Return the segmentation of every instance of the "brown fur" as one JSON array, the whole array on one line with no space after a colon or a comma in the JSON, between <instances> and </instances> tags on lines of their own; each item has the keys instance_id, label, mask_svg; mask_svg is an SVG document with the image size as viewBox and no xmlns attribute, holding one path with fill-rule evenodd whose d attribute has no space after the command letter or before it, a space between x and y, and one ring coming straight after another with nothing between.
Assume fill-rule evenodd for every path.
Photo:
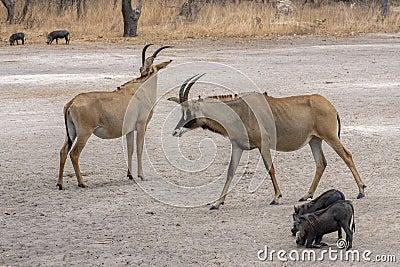
<instances>
[{"instance_id":1,"label":"brown fur","mask_svg":"<svg viewBox=\"0 0 400 267\"><path fill-rule=\"evenodd\" d=\"M59 189L63 189L63 173L67 156L69 152L78 182L78 186L83 187L87 186L81 175L78 161L79 157L89 138L93 134L104 139L111 139L120 137L126 134L128 157L128 177L132 178L132 160L134 131L137 130L137 144L138 176L144 180L141 158L145 133L147 124L153 115L152 108L156 100L157 82L149 79L156 75L159 70L165 67L172 62L170 61L150 65L146 70L141 69L141 72L146 74L127 82L113 91L107 92L90 92L78 94L64 106L64 119L66 127L66 139L60 151L60 164L58 182ZM132 120L128 120L125 125L125 114L132 116ZM141 85L148 81L144 86Z\"/></svg>"},{"instance_id":2,"label":"brown fur","mask_svg":"<svg viewBox=\"0 0 400 267\"><path fill-rule=\"evenodd\" d=\"M191 114L190 128L185 127L187 120L183 115L175 129L174 135L179 136L191 129L201 127L221 134L229 138L232 144L232 152L226 184L219 199L212 208L218 208L224 202L227 192L243 150L259 149L274 186L275 196L271 204L276 204L281 193L277 183L270 153L270 148L285 152L298 150L308 143L311 147L316 165L316 171L314 179L307 194L300 199L305 200L313 196L326 165L326 161L322 149L322 141L325 140L345 162L353 174L359 189L358 199L364 196L364 185L356 169L351 155L340 141L337 134L338 126L338 114L334 106L326 99L320 95L306 95L277 98L272 97L265 93L247 93L239 95L226 95L207 97L204 101L195 99L184 102L180 101L176 98L169 99L182 104L182 114ZM276 136L273 130L274 125L276 130ZM185 90L183 85L180 90Z\"/></svg>"}]
</instances>

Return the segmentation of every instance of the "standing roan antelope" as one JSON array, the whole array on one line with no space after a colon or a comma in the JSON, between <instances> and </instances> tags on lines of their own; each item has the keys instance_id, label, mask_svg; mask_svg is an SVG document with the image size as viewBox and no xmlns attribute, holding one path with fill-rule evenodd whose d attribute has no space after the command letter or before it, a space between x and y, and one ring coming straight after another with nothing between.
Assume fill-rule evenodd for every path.
<instances>
[{"instance_id":1,"label":"standing roan antelope","mask_svg":"<svg viewBox=\"0 0 400 267\"><path fill-rule=\"evenodd\" d=\"M275 195L271 204L277 204L281 193L277 183L270 153L270 148L286 152L298 150L306 144L310 145L316 164L316 173L308 193L303 196L300 201L312 198L322 175L327 164L322 149L322 139L327 142L345 162L353 174L359 189L358 199L364 197L364 185L357 171L350 152L343 146L339 139L340 131L340 123L338 114L334 106L326 99L318 94L276 98L268 96L267 93L248 93L230 96L215 96L202 99L188 100L188 95L192 86L201 76L196 75L185 81L180 89L179 98L173 97L168 99L180 104L182 108L182 116L172 135L179 137L187 131L200 127L220 134L230 139L232 146L231 159L229 165L227 179L221 195L211 209L218 209L224 201L243 151L257 148L259 150L266 168L269 172L275 191ZM275 124L275 129L271 128L271 122ZM272 131L276 130L276 137Z\"/></svg>"},{"instance_id":2,"label":"standing roan antelope","mask_svg":"<svg viewBox=\"0 0 400 267\"><path fill-rule=\"evenodd\" d=\"M81 93L76 96L64 106L64 116L66 128L66 139L60 151L60 163L59 176L57 185L61 191L63 188L63 173L67 156L69 152L71 159L77 178L79 187L87 187L86 183L83 179L80 170L78 162L80 154L92 133L103 139L111 139L120 137L126 135L128 159L128 171L127 176L132 180L132 158L134 142L134 131L137 131L137 150L138 176L143 180L144 178L142 166L142 151L147 123L151 119L153 106L156 100L157 94L157 72L165 67L173 61L171 60L154 65L153 62L159 52L164 49L171 46L164 46L156 50L154 54L146 59L145 54L147 48L152 44L147 44L142 51L142 67L140 68L141 76L130 81L124 84L116 90L108 92L95 92ZM129 116L127 120L125 116Z\"/></svg>"}]
</instances>

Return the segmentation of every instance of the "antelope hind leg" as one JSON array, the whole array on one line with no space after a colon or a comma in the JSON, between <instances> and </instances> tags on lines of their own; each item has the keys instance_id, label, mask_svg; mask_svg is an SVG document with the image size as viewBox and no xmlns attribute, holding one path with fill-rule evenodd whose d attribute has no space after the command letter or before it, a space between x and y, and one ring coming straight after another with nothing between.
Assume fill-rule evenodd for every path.
<instances>
[{"instance_id":1,"label":"antelope hind leg","mask_svg":"<svg viewBox=\"0 0 400 267\"><path fill-rule=\"evenodd\" d=\"M70 157L77 177L78 183L78 187L84 188L87 187L87 183L84 181L80 171L79 163L78 163L80 155L87 142L87 141L91 135L91 132L87 132L89 133L84 133L78 134L77 140L75 144L72 148L70 152Z\"/></svg>"},{"instance_id":2,"label":"antelope hind leg","mask_svg":"<svg viewBox=\"0 0 400 267\"><path fill-rule=\"evenodd\" d=\"M68 154L68 139L66 138L64 143L61 149L60 150L60 162L59 171L59 175L58 179L57 184L59 190L63 190L64 189L63 184L63 174L66 161Z\"/></svg>"}]
</instances>

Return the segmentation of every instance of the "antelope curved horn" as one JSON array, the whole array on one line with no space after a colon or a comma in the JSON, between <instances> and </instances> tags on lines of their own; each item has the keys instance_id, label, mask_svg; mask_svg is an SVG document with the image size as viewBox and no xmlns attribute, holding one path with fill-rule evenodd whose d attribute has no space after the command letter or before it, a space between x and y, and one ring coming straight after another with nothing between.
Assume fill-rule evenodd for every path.
<instances>
[{"instance_id":1,"label":"antelope curved horn","mask_svg":"<svg viewBox=\"0 0 400 267\"><path fill-rule=\"evenodd\" d=\"M196 78L192 77L193 78L194 78L186 87L184 92L183 93L183 100L185 100L181 102L183 102L188 100L188 98L189 92L194 83L198 80L203 76L206 74L204 73L200 75L195 75L197 76Z\"/></svg>"},{"instance_id":2,"label":"antelope curved horn","mask_svg":"<svg viewBox=\"0 0 400 267\"><path fill-rule=\"evenodd\" d=\"M191 80L200 74L197 74L193 76L184 81L184 82L180 88L179 95L179 99L180 103L182 103L186 101L187 99L185 101L184 96L185 89L190 80Z\"/></svg>"},{"instance_id":3,"label":"antelope curved horn","mask_svg":"<svg viewBox=\"0 0 400 267\"><path fill-rule=\"evenodd\" d=\"M174 46L163 46L161 47L155 51L151 57L156 58L157 54L164 49L168 48L172 48Z\"/></svg>"},{"instance_id":4,"label":"antelope curved horn","mask_svg":"<svg viewBox=\"0 0 400 267\"><path fill-rule=\"evenodd\" d=\"M154 45L150 43L150 44L145 45L142 51L142 66L144 66L146 57L146 51L149 46Z\"/></svg>"}]
</instances>

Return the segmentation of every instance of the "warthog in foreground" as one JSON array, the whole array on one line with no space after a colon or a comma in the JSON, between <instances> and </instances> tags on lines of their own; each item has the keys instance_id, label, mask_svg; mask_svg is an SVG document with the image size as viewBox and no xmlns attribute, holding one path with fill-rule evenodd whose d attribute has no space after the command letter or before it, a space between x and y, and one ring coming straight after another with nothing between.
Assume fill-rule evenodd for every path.
<instances>
[{"instance_id":1,"label":"warthog in foreground","mask_svg":"<svg viewBox=\"0 0 400 267\"><path fill-rule=\"evenodd\" d=\"M10 45L14 45L16 41L17 46L19 44L18 41L19 40L23 41L22 42L22 45L24 45L25 38L25 34L22 32L17 32L19 33L15 33L10 36L9 41Z\"/></svg>"},{"instance_id":2,"label":"warthog in foreground","mask_svg":"<svg viewBox=\"0 0 400 267\"><path fill-rule=\"evenodd\" d=\"M294 211L293 218L294 222L296 221L298 217L304 214L314 212L323 209L340 200L345 200L345 197L343 193L335 189L332 189L325 192L315 199L298 207L294 207ZM298 230L294 223L294 225L291 231L293 236L295 236ZM338 237L340 238L342 237L341 230L340 228L338 232Z\"/></svg>"},{"instance_id":3,"label":"warthog in foreground","mask_svg":"<svg viewBox=\"0 0 400 267\"><path fill-rule=\"evenodd\" d=\"M298 245L302 245L306 244L306 248L321 248L321 246L327 246L327 244L321 242L323 235L336 231L337 231L342 227L346 233L346 240L347 250L353 247L352 246L353 231L355 231L354 215L354 208L350 200L340 200L326 208L315 212L302 215L296 220L296 228L300 230L297 235L296 242ZM350 224L353 216L353 222L350 229Z\"/></svg>"},{"instance_id":4,"label":"warthog in foreground","mask_svg":"<svg viewBox=\"0 0 400 267\"><path fill-rule=\"evenodd\" d=\"M46 43L49 44L51 44L54 39L56 40L56 44L58 44L58 39L62 39L65 38L66 42L66 44L69 44L70 40L69 36L69 32L65 30L56 30L58 31L54 31L49 34L48 34Z\"/></svg>"}]
</instances>

